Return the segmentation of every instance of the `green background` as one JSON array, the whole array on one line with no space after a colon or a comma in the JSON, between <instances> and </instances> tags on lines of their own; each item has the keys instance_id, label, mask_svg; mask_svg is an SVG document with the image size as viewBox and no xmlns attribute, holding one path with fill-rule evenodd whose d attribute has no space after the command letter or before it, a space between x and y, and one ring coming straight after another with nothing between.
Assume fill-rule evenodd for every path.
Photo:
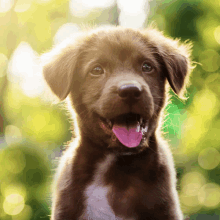
<instances>
[{"instance_id":1,"label":"green background","mask_svg":"<svg viewBox=\"0 0 220 220\"><path fill-rule=\"evenodd\" d=\"M25 1L18 1L8 12L0 12L0 220L44 220L49 219L51 202L51 184L58 158L64 148L63 143L71 139L70 126L66 112L61 104L52 105L40 97L28 97L14 80L9 80L8 65L15 50L21 42L27 42L39 55L49 50L53 44L53 38L59 28L66 23L97 25L102 24L116 24L118 19L118 10L117 5L104 9L94 9L87 15L83 17L76 17L69 13L69 0L56 0L46 1L38 0L28 1L28 10L14 10L24 5ZM194 220L220 220L220 112L220 54L220 0L184 0L162 1L158 0L150 2L151 9L145 26L153 22L167 35L184 41L189 39L193 44L192 58L197 64L191 77L191 84L187 91L187 100L183 102L171 92L172 96L166 110L166 115L163 128L165 137L170 140L170 145L174 155L178 177L178 187L182 209L185 215Z\"/></svg>"}]
</instances>

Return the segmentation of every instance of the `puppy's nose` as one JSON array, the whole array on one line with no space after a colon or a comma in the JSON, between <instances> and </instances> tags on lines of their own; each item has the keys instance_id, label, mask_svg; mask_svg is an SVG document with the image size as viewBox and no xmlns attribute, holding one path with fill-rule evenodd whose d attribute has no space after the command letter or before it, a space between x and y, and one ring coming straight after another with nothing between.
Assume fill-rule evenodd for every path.
<instances>
[{"instance_id":1,"label":"puppy's nose","mask_svg":"<svg viewBox=\"0 0 220 220\"><path fill-rule=\"evenodd\" d=\"M142 94L142 90L141 86L135 84L129 83L131 84L127 84L121 85L118 89L118 94L122 99L134 101L140 98L141 94Z\"/></svg>"}]
</instances>

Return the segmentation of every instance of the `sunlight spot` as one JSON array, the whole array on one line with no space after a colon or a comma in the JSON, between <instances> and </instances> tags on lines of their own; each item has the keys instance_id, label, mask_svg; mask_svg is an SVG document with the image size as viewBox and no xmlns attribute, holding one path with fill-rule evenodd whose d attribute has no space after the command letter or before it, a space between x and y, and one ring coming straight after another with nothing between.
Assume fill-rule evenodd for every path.
<instances>
[{"instance_id":1,"label":"sunlight spot","mask_svg":"<svg viewBox=\"0 0 220 220\"><path fill-rule=\"evenodd\" d=\"M198 198L197 196L189 196L182 193L180 193L179 198L180 198L181 206L182 211L185 213L191 214L192 213L197 213L202 207L203 206L199 203Z\"/></svg>"},{"instance_id":2,"label":"sunlight spot","mask_svg":"<svg viewBox=\"0 0 220 220\"><path fill-rule=\"evenodd\" d=\"M207 148L201 151L198 157L198 162L200 166L204 169L209 170L216 168L219 165L220 161L220 153L214 148L210 147L208 148Z\"/></svg>"},{"instance_id":3,"label":"sunlight spot","mask_svg":"<svg viewBox=\"0 0 220 220\"><path fill-rule=\"evenodd\" d=\"M42 4L50 3L52 0L35 0L37 3Z\"/></svg>"},{"instance_id":4,"label":"sunlight spot","mask_svg":"<svg viewBox=\"0 0 220 220\"><path fill-rule=\"evenodd\" d=\"M32 0L18 0L15 6L14 11L17 12L21 13L27 11L29 9L30 9L32 2Z\"/></svg>"},{"instance_id":5,"label":"sunlight spot","mask_svg":"<svg viewBox=\"0 0 220 220\"><path fill-rule=\"evenodd\" d=\"M189 183L183 187L182 192L186 195L192 196L196 196L198 194L198 190L201 188L201 184L198 182L194 183Z\"/></svg>"},{"instance_id":6,"label":"sunlight spot","mask_svg":"<svg viewBox=\"0 0 220 220\"><path fill-rule=\"evenodd\" d=\"M55 37L54 35L54 43L57 44L61 43L63 41L69 37L70 37L70 35L74 34L78 32L79 32L80 28L79 29L78 25L71 23L67 23L63 25L58 29L58 31L56 33Z\"/></svg>"},{"instance_id":7,"label":"sunlight spot","mask_svg":"<svg viewBox=\"0 0 220 220\"><path fill-rule=\"evenodd\" d=\"M141 28L143 27L148 15L149 9L149 1L147 0L125 1L127 0L119 0L117 1L120 11L119 22L121 26L129 27L134 28Z\"/></svg>"},{"instance_id":8,"label":"sunlight spot","mask_svg":"<svg viewBox=\"0 0 220 220\"><path fill-rule=\"evenodd\" d=\"M26 164L26 160L24 155L22 151L18 149L15 148L15 149L8 151L5 152L5 156L4 158L5 164L4 162L5 169L11 173L16 174L21 173L24 168L25 168Z\"/></svg>"},{"instance_id":9,"label":"sunlight spot","mask_svg":"<svg viewBox=\"0 0 220 220\"><path fill-rule=\"evenodd\" d=\"M119 18L119 22L121 26L125 27L136 28L142 28L144 24L147 17L145 13L145 12L142 11L141 13L133 14L134 13L130 14L123 11L120 14Z\"/></svg>"},{"instance_id":10,"label":"sunlight spot","mask_svg":"<svg viewBox=\"0 0 220 220\"><path fill-rule=\"evenodd\" d=\"M212 119L219 111L219 107L218 100L215 93L214 93L210 90L206 89L197 93L194 98L193 103L193 108L194 113L200 116L202 116L203 119L208 120ZM204 120L203 121L204 123Z\"/></svg>"},{"instance_id":11,"label":"sunlight spot","mask_svg":"<svg viewBox=\"0 0 220 220\"><path fill-rule=\"evenodd\" d=\"M43 78L40 70L40 66L38 60L38 55L27 42L21 42L16 49L13 54L12 57L9 62L8 69L8 80L13 84L19 84L25 94L26 95L30 97L36 97L41 95L44 91L45 86Z\"/></svg>"},{"instance_id":12,"label":"sunlight spot","mask_svg":"<svg viewBox=\"0 0 220 220\"><path fill-rule=\"evenodd\" d=\"M13 144L20 143L22 140L22 136L21 132L19 128L13 125L7 125L5 129L5 140L7 144L8 146L9 144L9 146Z\"/></svg>"},{"instance_id":13,"label":"sunlight spot","mask_svg":"<svg viewBox=\"0 0 220 220\"><path fill-rule=\"evenodd\" d=\"M8 203L15 204L24 202L24 198L19 194L11 194L5 198L7 199L6 200Z\"/></svg>"},{"instance_id":14,"label":"sunlight spot","mask_svg":"<svg viewBox=\"0 0 220 220\"><path fill-rule=\"evenodd\" d=\"M36 134L38 134L42 132L42 130L44 130L49 124L50 120L51 116L50 118L50 113L46 111L43 111L39 113L37 112L32 112L32 115L30 116L28 116L27 121L27 126L30 130L31 129L33 128Z\"/></svg>"},{"instance_id":15,"label":"sunlight spot","mask_svg":"<svg viewBox=\"0 0 220 220\"><path fill-rule=\"evenodd\" d=\"M18 194L11 194L6 197L4 202L3 204L3 208L6 214L7 213L9 215L16 215L18 214L23 210L24 206L24 200L23 196L17 193Z\"/></svg>"},{"instance_id":16,"label":"sunlight spot","mask_svg":"<svg viewBox=\"0 0 220 220\"><path fill-rule=\"evenodd\" d=\"M194 171L195 172L190 172L185 174L182 179L181 183L182 187L182 193L189 196L196 196L198 195L198 191L205 183L205 179L203 175L201 173Z\"/></svg>"},{"instance_id":17,"label":"sunlight spot","mask_svg":"<svg viewBox=\"0 0 220 220\"><path fill-rule=\"evenodd\" d=\"M220 55L214 50L208 49L210 50L206 50L200 54L199 58L199 62L202 64L202 68L206 71L209 72L213 72L218 70L220 65Z\"/></svg>"},{"instance_id":18,"label":"sunlight spot","mask_svg":"<svg viewBox=\"0 0 220 220\"><path fill-rule=\"evenodd\" d=\"M190 196L182 194L181 193L180 198L181 203L185 205L185 206L192 207L197 207L199 205L198 198L197 196Z\"/></svg>"},{"instance_id":19,"label":"sunlight spot","mask_svg":"<svg viewBox=\"0 0 220 220\"><path fill-rule=\"evenodd\" d=\"M5 198L10 195L13 194L17 194L22 195L23 198L26 198L27 194L25 186L21 184L10 184L7 182L2 182L1 185L1 191L3 195Z\"/></svg>"},{"instance_id":20,"label":"sunlight spot","mask_svg":"<svg viewBox=\"0 0 220 220\"><path fill-rule=\"evenodd\" d=\"M210 128L213 118L218 114L219 110L219 104L218 99L215 93L214 94L211 90L205 89L196 93L194 97L193 104L192 104L190 109L189 110L187 119L184 122L183 127L183 131L182 133L184 141L182 143L184 147L182 147L182 151L186 154L195 152L199 153L200 149L198 148L193 147L191 146L195 146L201 142L201 140L208 131Z\"/></svg>"},{"instance_id":21,"label":"sunlight spot","mask_svg":"<svg viewBox=\"0 0 220 220\"><path fill-rule=\"evenodd\" d=\"M0 53L0 78L4 76L5 76L6 72L6 68L8 63L8 58L2 53Z\"/></svg>"},{"instance_id":22,"label":"sunlight spot","mask_svg":"<svg viewBox=\"0 0 220 220\"><path fill-rule=\"evenodd\" d=\"M208 128L206 125L205 127L201 117L193 114L189 114L188 118L185 121L183 127L183 133L182 133L184 141L183 143L184 147L182 150L184 153L188 153L193 151L196 150L191 147L194 146L200 141L200 140L204 135L207 132Z\"/></svg>"},{"instance_id":23,"label":"sunlight spot","mask_svg":"<svg viewBox=\"0 0 220 220\"><path fill-rule=\"evenodd\" d=\"M205 81L207 82L205 83L212 83L217 80L218 80L218 79L220 75L219 73L213 73L208 76L207 77Z\"/></svg>"},{"instance_id":24,"label":"sunlight spot","mask_svg":"<svg viewBox=\"0 0 220 220\"><path fill-rule=\"evenodd\" d=\"M215 39L220 45L220 26L218 26L215 30L214 33Z\"/></svg>"},{"instance_id":25,"label":"sunlight spot","mask_svg":"<svg viewBox=\"0 0 220 220\"><path fill-rule=\"evenodd\" d=\"M183 210L189 212L198 212L196 211L200 210L201 206L198 200L198 192L205 183L205 179L203 175L201 173L194 171L195 172L190 172L185 174L182 179L181 182L182 189L180 195L180 200L182 205L183 203Z\"/></svg>"},{"instance_id":26,"label":"sunlight spot","mask_svg":"<svg viewBox=\"0 0 220 220\"><path fill-rule=\"evenodd\" d=\"M217 207L220 203L220 186L214 183L209 183L205 185L200 189L200 190L198 194L198 199L200 203L209 208L212 208Z\"/></svg>"},{"instance_id":27,"label":"sunlight spot","mask_svg":"<svg viewBox=\"0 0 220 220\"><path fill-rule=\"evenodd\" d=\"M147 9L146 5L147 7L147 0L139 0L133 1L121 0L117 0L117 3L120 10L130 14L136 14L141 13L141 12L146 10Z\"/></svg>"},{"instance_id":28,"label":"sunlight spot","mask_svg":"<svg viewBox=\"0 0 220 220\"><path fill-rule=\"evenodd\" d=\"M0 0L0 13L4 13L10 10L14 3L14 0Z\"/></svg>"},{"instance_id":29,"label":"sunlight spot","mask_svg":"<svg viewBox=\"0 0 220 220\"><path fill-rule=\"evenodd\" d=\"M30 220L33 214L33 212L31 206L27 205L25 205L23 209L19 214L12 216L12 220Z\"/></svg>"},{"instance_id":30,"label":"sunlight spot","mask_svg":"<svg viewBox=\"0 0 220 220\"><path fill-rule=\"evenodd\" d=\"M83 2L81 3L92 9L93 8L106 8L112 6L114 3L115 5L115 0L91 0L93 1L89 0L80 0L80 2Z\"/></svg>"},{"instance_id":31,"label":"sunlight spot","mask_svg":"<svg viewBox=\"0 0 220 220\"><path fill-rule=\"evenodd\" d=\"M95 8L105 8L113 6L115 4L115 0L81 0L71 0L70 3L70 11L74 16L83 17L89 14L90 11Z\"/></svg>"}]
</instances>

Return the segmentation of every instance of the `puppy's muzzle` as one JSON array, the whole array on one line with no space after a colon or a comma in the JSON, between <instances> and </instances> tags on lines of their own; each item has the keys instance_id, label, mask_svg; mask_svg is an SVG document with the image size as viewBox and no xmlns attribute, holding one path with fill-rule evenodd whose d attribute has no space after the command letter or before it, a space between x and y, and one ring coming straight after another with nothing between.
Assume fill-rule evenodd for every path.
<instances>
[{"instance_id":1,"label":"puppy's muzzle","mask_svg":"<svg viewBox=\"0 0 220 220\"><path fill-rule=\"evenodd\" d=\"M140 84L136 82L123 82L123 85L121 82L118 88L118 94L123 101L129 104L133 104L139 100L140 99L143 92L143 90Z\"/></svg>"}]
</instances>

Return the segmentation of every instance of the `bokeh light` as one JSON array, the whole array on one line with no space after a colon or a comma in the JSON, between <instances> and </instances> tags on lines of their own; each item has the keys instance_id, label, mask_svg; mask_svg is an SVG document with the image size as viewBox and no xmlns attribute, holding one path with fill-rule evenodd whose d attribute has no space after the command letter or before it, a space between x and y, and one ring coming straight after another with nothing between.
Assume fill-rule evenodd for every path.
<instances>
[{"instance_id":1,"label":"bokeh light","mask_svg":"<svg viewBox=\"0 0 220 220\"><path fill-rule=\"evenodd\" d=\"M8 58L2 53L0 53L0 78L4 76L5 76L8 62Z\"/></svg>"},{"instance_id":2,"label":"bokeh light","mask_svg":"<svg viewBox=\"0 0 220 220\"><path fill-rule=\"evenodd\" d=\"M1 191L2 195L6 198L8 196L12 194L17 194L21 195L25 200L27 196L27 192L25 186L21 184L13 184L6 182L3 183L1 183Z\"/></svg>"},{"instance_id":3,"label":"bokeh light","mask_svg":"<svg viewBox=\"0 0 220 220\"><path fill-rule=\"evenodd\" d=\"M9 215L16 215L18 214L23 210L24 206L24 198L19 194L12 194L8 195L5 199L4 204L3 202L3 206L5 213L7 213Z\"/></svg>"},{"instance_id":4,"label":"bokeh light","mask_svg":"<svg viewBox=\"0 0 220 220\"><path fill-rule=\"evenodd\" d=\"M65 24L60 27L56 33L56 35L54 37L54 42L55 44L59 44L60 43L71 35L77 33L80 29L77 24L69 23L67 23Z\"/></svg>"},{"instance_id":5,"label":"bokeh light","mask_svg":"<svg viewBox=\"0 0 220 220\"><path fill-rule=\"evenodd\" d=\"M14 10L15 10L15 12L21 13L27 11L29 9L30 9L32 2L32 0L17 0Z\"/></svg>"},{"instance_id":6,"label":"bokeh light","mask_svg":"<svg viewBox=\"0 0 220 220\"><path fill-rule=\"evenodd\" d=\"M195 95L193 103L193 108L192 106L191 111L188 112L188 116L183 125L183 133L182 133L184 138L182 151L186 153L200 151L200 149L195 147L201 140L208 131L210 127L213 118L218 114L219 110L219 103L217 98L215 94L210 90L205 89L199 92Z\"/></svg>"},{"instance_id":7,"label":"bokeh light","mask_svg":"<svg viewBox=\"0 0 220 220\"><path fill-rule=\"evenodd\" d=\"M13 174L17 174L21 172L25 168L26 164L25 156L24 155L22 151L18 149L14 149L13 151L6 151L2 152L1 158L4 163L4 168L8 171Z\"/></svg>"},{"instance_id":8,"label":"bokeh light","mask_svg":"<svg viewBox=\"0 0 220 220\"><path fill-rule=\"evenodd\" d=\"M8 78L11 83L20 85L23 91L27 96L34 97L41 95L44 91L44 85L42 76L40 70L40 66L38 60L38 56L37 54L27 42L21 42L17 48L12 56L12 57L9 62L8 73Z\"/></svg>"},{"instance_id":9,"label":"bokeh light","mask_svg":"<svg viewBox=\"0 0 220 220\"><path fill-rule=\"evenodd\" d=\"M199 190L198 196L199 202L208 208L213 208L219 205L220 201L220 186L216 184L212 183L209 183L205 185Z\"/></svg>"},{"instance_id":10,"label":"bokeh light","mask_svg":"<svg viewBox=\"0 0 220 220\"><path fill-rule=\"evenodd\" d=\"M0 13L4 13L10 10L14 3L14 0L0 0Z\"/></svg>"},{"instance_id":11,"label":"bokeh light","mask_svg":"<svg viewBox=\"0 0 220 220\"><path fill-rule=\"evenodd\" d=\"M13 144L14 144L18 143L22 141L22 136L21 132L19 128L13 125L7 125L5 129L5 140L8 145L9 146Z\"/></svg>"},{"instance_id":12,"label":"bokeh light","mask_svg":"<svg viewBox=\"0 0 220 220\"><path fill-rule=\"evenodd\" d=\"M80 17L84 17L84 16L88 15L91 10L97 8L102 8L111 7L115 2L115 0L91 0L93 1L87 0L70 0L70 10L72 14L72 15Z\"/></svg>"},{"instance_id":13,"label":"bokeh light","mask_svg":"<svg viewBox=\"0 0 220 220\"><path fill-rule=\"evenodd\" d=\"M205 121L210 120L217 114L219 109L219 105L218 100L215 94L210 90L204 90L202 91L197 93L194 98L194 113L198 115L203 116Z\"/></svg>"},{"instance_id":14,"label":"bokeh light","mask_svg":"<svg viewBox=\"0 0 220 220\"><path fill-rule=\"evenodd\" d=\"M187 195L192 196L198 195L198 190L205 184L206 180L202 173L195 171L191 172L189 172L183 176L181 183L183 189L182 192Z\"/></svg>"},{"instance_id":15,"label":"bokeh light","mask_svg":"<svg viewBox=\"0 0 220 220\"><path fill-rule=\"evenodd\" d=\"M17 194L12 194L8 196L5 199L4 204L3 202L3 206L5 213L7 213L9 215L16 215L20 213L22 211L24 207L24 199L21 195Z\"/></svg>"},{"instance_id":16,"label":"bokeh light","mask_svg":"<svg viewBox=\"0 0 220 220\"><path fill-rule=\"evenodd\" d=\"M217 42L220 44L220 26L216 27L215 32L214 30L214 35Z\"/></svg>"},{"instance_id":17,"label":"bokeh light","mask_svg":"<svg viewBox=\"0 0 220 220\"><path fill-rule=\"evenodd\" d=\"M143 27L144 23L146 19L146 14L144 12L135 14L130 14L124 11L123 10L120 14L119 21L120 25L126 27L135 28L139 28Z\"/></svg>"},{"instance_id":18,"label":"bokeh light","mask_svg":"<svg viewBox=\"0 0 220 220\"><path fill-rule=\"evenodd\" d=\"M27 205L24 205L24 206L21 212L15 215L11 216L12 218L12 220L30 220L33 214L33 212L31 206Z\"/></svg>"},{"instance_id":19,"label":"bokeh light","mask_svg":"<svg viewBox=\"0 0 220 220\"><path fill-rule=\"evenodd\" d=\"M22 185L18 185L2 184L1 187L2 194L4 195L4 199L3 206L4 212L9 215L17 215L22 212L23 208L24 210L26 195L26 191L24 186Z\"/></svg>"},{"instance_id":20,"label":"bokeh light","mask_svg":"<svg viewBox=\"0 0 220 220\"><path fill-rule=\"evenodd\" d=\"M209 147L205 149L200 152L198 157L198 161L199 165L204 169L209 170L216 168L219 165L220 161L220 153L214 148Z\"/></svg>"},{"instance_id":21,"label":"bokeh light","mask_svg":"<svg viewBox=\"0 0 220 220\"><path fill-rule=\"evenodd\" d=\"M42 4L46 4L52 1L53 0L35 0L37 3Z\"/></svg>"},{"instance_id":22,"label":"bokeh light","mask_svg":"<svg viewBox=\"0 0 220 220\"><path fill-rule=\"evenodd\" d=\"M200 210L201 208L201 206L198 199L198 193L202 186L205 184L206 180L204 176L199 172L195 171L191 172L189 172L183 176L181 183L182 189L180 196L180 199L183 206L183 210L186 212L190 213L194 213Z\"/></svg>"},{"instance_id":23,"label":"bokeh light","mask_svg":"<svg viewBox=\"0 0 220 220\"><path fill-rule=\"evenodd\" d=\"M148 1L146 0L127 1L125 1L127 0L119 0L117 1L118 5L119 9L120 9L119 22L120 25L126 27L138 28L142 28L144 24L148 14L149 8Z\"/></svg>"},{"instance_id":24,"label":"bokeh light","mask_svg":"<svg viewBox=\"0 0 220 220\"><path fill-rule=\"evenodd\" d=\"M201 53L199 57L199 61L201 62L202 66L203 69L208 72L214 72L218 70L220 65L220 56L216 51L212 50L205 50L205 51Z\"/></svg>"}]
</instances>

